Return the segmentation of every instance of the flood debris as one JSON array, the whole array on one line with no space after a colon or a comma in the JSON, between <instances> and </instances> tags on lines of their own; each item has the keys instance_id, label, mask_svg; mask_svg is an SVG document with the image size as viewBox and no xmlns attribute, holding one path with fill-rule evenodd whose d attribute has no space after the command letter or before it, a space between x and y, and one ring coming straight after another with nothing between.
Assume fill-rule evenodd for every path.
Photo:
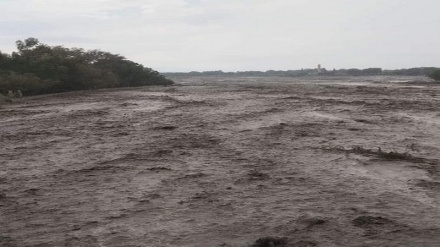
<instances>
[{"instance_id":1,"label":"flood debris","mask_svg":"<svg viewBox=\"0 0 440 247\"><path fill-rule=\"evenodd\" d=\"M283 238L279 237L262 237L264 238L260 238L257 240L255 242L251 247L286 247L288 242L288 239L284 237Z\"/></svg>"},{"instance_id":2,"label":"flood debris","mask_svg":"<svg viewBox=\"0 0 440 247\"><path fill-rule=\"evenodd\" d=\"M267 174L257 170L253 170L249 172L248 175L249 180L266 180L270 178L271 177Z\"/></svg>"},{"instance_id":3,"label":"flood debris","mask_svg":"<svg viewBox=\"0 0 440 247\"><path fill-rule=\"evenodd\" d=\"M417 185L421 187L435 191L440 191L440 182L438 181L433 181L421 180L417 182Z\"/></svg>"},{"instance_id":4,"label":"flood debris","mask_svg":"<svg viewBox=\"0 0 440 247\"><path fill-rule=\"evenodd\" d=\"M157 172L166 171L171 171L172 169L167 167L163 167L159 166L160 167L153 167L146 169L152 171L159 173Z\"/></svg>"},{"instance_id":5,"label":"flood debris","mask_svg":"<svg viewBox=\"0 0 440 247\"><path fill-rule=\"evenodd\" d=\"M361 146L354 146L356 147L346 149L346 148L341 147L337 147L331 148L328 150L333 150L342 151L347 153L362 154L360 155L371 156L376 156L376 157L388 160L397 160L416 161L421 162L425 159L417 157L416 157L412 155L407 151L403 152L399 152L394 150L390 151L384 151L380 146L376 149L371 149L365 148Z\"/></svg>"},{"instance_id":6,"label":"flood debris","mask_svg":"<svg viewBox=\"0 0 440 247\"><path fill-rule=\"evenodd\" d=\"M311 228L315 226L322 225L326 224L328 221L329 220L318 217L311 217L309 218L303 219L302 223L304 223L306 224L306 228Z\"/></svg>"},{"instance_id":7,"label":"flood debris","mask_svg":"<svg viewBox=\"0 0 440 247\"><path fill-rule=\"evenodd\" d=\"M354 226L365 228L365 227L369 227L377 225L393 224L393 221L390 220L386 218L379 216L360 216L356 218L352 221L352 222Z\"/></svg>"},{"instance_id":8,"label":"flood debris","mask_svg":"<svg viewBox=\"0 0 440 247\"><path fill-rule=\"evenodd\" d=\"M177 126L165 125L166 126L160 126L154 128L157 130L174 130L178 128Z\"/></svg>"},{"instance_id":9,"label":"flood debris","mask_svg":"<svg viewBox=\"0 0 440 247\"><path fill-rule=\"evenodd\" d=\"M159 150L155 152L154 152L153 156L161 157L163 156L172 154L173 152L172 150L164 149L163 150Z\"/></svg>"}]
</instances>

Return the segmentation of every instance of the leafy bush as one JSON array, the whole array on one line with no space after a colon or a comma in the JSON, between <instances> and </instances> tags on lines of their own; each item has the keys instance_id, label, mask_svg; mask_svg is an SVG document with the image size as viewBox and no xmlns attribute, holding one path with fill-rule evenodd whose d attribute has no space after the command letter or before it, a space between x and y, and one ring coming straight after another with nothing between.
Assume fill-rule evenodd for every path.
<instances>
[{"instance_id":1,"label":"leafy bush","mask_svg":"<svg viewBox=\"0 0 440 247\"><path fill-rule=\"evenodd\" d=\"M40 94L45 93L45 90L53 85L53 83L47 80L45 81L42 80L34 74L29 73L21 74L12 73L8 75L4 75L0 77L0 92L6 95L8 91L16 91L20 90L26 95L36 94Z\"/></svg>"},{"instance_id":2,"label":"leafy bush","mask_svg":"<svg viewBox=\"0 0 440 247\"><path fill-rule=\"evenodd\" d=\"M4 94L0 94L0 103L9 102L7 103L12 102L12 99L8 97L3 95Z\"/></svg>"},{"instance_id":3,"label":"leafy bush","mask_svg":"<svg viewBox=\"0 0 440 247\"><path fill-rule=\"evenodd\" d=\"M435 70L428 75L428 77L435 80L436 81L440 81L440 69L437 69Z\"/></svg>"}]
</instances>

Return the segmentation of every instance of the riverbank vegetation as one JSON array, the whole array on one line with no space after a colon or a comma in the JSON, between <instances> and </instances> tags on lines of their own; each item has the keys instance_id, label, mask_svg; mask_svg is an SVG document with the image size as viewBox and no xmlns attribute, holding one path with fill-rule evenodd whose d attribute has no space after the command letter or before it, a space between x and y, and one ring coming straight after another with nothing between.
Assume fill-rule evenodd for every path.
<instances>
[{"instance_id":1,"label":"riverbank vegetation","mask_svg":"<svg viewBox=\"0 0 440 247\"><path fill-rule=\"evenodd\" d=\"M432 79L436 81L440 81L440 69L435 69L437 70L432 71L428 76Z\"/></svg>"},{"instance_id":2,"label":"riverbank vegetation","mask_svg":"<svg viewBox=\"0 0 440 247\"><path fill-rule=\"evenodd\" d=\"M82 90L105 88L145 86L150 85L170 85L174 83L154 70L129 60L120 55L98 50L86 50L79 48L68 48L61 46L51 46L41 43L35 38L29 38L23 41L16 41L17 51L10 54L0 52L0 93L6 96L9 91L15 92L19 90L25 95L32 95Z\"/></svg>"}]
</instances>

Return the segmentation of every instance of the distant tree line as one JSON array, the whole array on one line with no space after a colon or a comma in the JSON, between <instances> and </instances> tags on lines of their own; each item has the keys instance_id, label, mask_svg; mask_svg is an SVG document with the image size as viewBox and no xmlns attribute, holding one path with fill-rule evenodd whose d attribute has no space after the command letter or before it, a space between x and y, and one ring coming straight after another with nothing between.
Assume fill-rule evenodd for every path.
<instances>
[{"instance_id":1,"label":"distant tree line","mask_svg":"<svg viewBox=\"0 0 440 247\"><path fill-rule=\"evenodd\" d=\"M66 48L62 46L50 46L41 43L35 38L27 38L29 39L16 41L17 51L10 54L0 52L0 94L6 95L10 91L15 91L20 90L25 95L31 95L91 89L123 87L131 87L151 85L169 85L174 83L156 71L129 60L122 56L99 50L86 50L79 48Z\"/></svg>"},{"instance_id":2,"label":"distant tree line","mask_svg":"<svg viewBox=\"0 0 440 247\"><path fill-rule=\"evenodd\" d=\"M279 70L279 71L272 70L264 71L242 71L234 72L212 71L208 71L200 72L194 71L186 73L163 73L164 75L169 76L256 76L254 77L263 76L271 76L294 77L308 76L312 75L335 76L362 76L385 75L394 75L417 76L428 76L434 79L433 75L437 73L440 78L440 69L433 67L423 67L419 68L414 68L394 70L384 70L381 68L375 68L359 69L353 68L351 69L327 70L324 68L320 70L316 69L286 70L288 71Z\"/></svg>"}]
</instances>

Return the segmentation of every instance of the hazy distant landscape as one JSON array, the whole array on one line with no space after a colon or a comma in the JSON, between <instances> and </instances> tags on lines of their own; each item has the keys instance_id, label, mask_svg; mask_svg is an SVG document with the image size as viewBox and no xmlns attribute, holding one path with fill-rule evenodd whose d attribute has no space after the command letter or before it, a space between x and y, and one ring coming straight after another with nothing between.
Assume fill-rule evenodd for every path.
<instances>
[{"instance_id":1,"label":"hazy distant landscape","mask_svg":"<svg viewBox=\"0 0 440 247\"><path fill-rule=\"evenodd\" d=\"M0 107L0 139L3 144L0 148L0 203L2 222L0 226L0 246L238 246L438 246L440 233L437 217L440 213L440 115L440 86L425 77L383 76L353 77L320 77L301 78L275 77L199 77L171 78L177 83L173 86L73 92L43 96L26 97Z\"/></svg>"},{"instance_id":2,"label":"hazy distant landscape","mask_svg":"<svg viewBox=\"0 0 440 247\"><path fill-rule=\"evenodd\" d=\"M184 72L171 72L163 73L163 75L170 77L181 77L188 76L192 77L203 76L214 76L227 77L236 76L240 77L253 76L262 76L266 77L270 76L287 77L321 76L378 76L382 75L387 76L425 76L432 77L433 73L439 71L440 68L432 67L422 67L420 68L414 68L391 70L385 70L381 68L373 68L359 69L355 68L347 69L336 69L328 70L324 68L321 69L315 68L292 70L279 70L257 71L239 71L235 72L211 71L206 71L198 72L200 71ZM437 75L433 77L440 81L439 75Z\"/></svg>"}]
</instances>

